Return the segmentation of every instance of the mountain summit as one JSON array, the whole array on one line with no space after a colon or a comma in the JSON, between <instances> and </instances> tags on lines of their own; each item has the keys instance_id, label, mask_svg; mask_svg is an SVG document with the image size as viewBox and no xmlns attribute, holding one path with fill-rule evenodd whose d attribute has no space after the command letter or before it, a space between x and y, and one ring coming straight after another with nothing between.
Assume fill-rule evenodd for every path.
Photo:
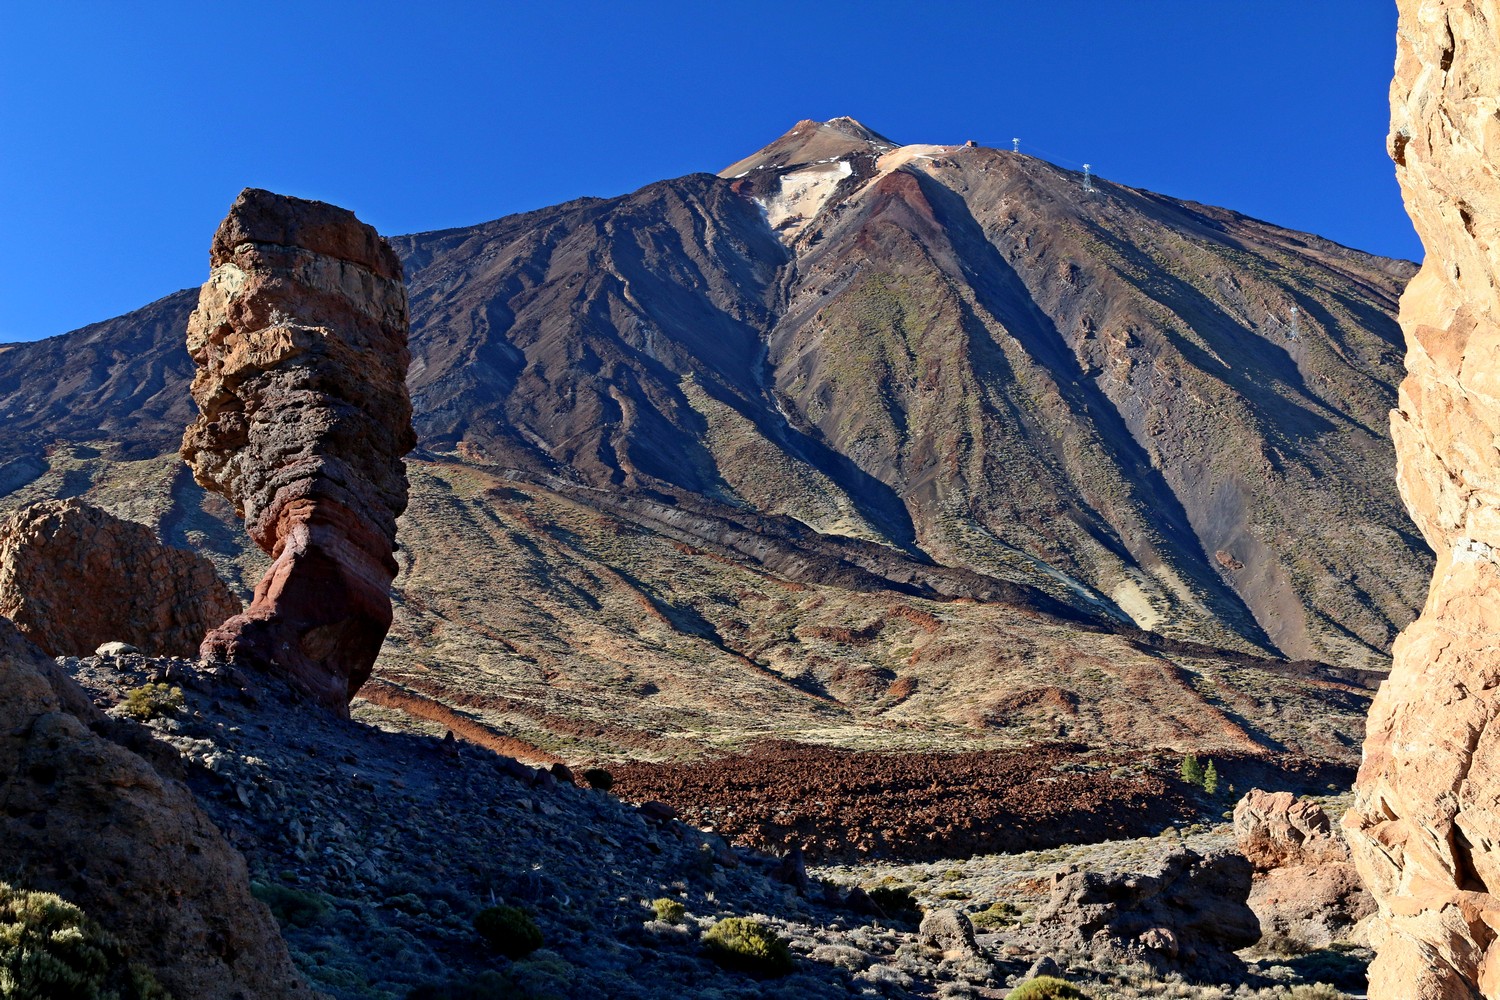
<instances>
[{"instance_id":1,"label":"mountain summit","mask_svg":"<svg viewBox=\"0 0 1500 1000\"><path fill-rule=\"evenodd\" d=\"M743 177L756 170L789 168L858 157L872 158L896 148L898 144L849 117L840 117L824 122L803 120L768 146L720 171L719 176L732 179Z\"/></svg>"}]
</instances>

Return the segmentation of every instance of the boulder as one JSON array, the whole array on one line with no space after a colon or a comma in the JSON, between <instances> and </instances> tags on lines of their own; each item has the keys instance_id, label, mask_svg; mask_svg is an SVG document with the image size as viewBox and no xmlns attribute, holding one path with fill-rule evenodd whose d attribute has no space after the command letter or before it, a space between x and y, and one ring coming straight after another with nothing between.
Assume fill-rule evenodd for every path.
<instances>
[{"instance_id":1,"label":"boulder","mask_svg":"<svg viewBox=\"0 0 1500 1000\"><path fill-rule=\"evenodd\" d=\"M155 655L193 657L207 632L241 610L241 604L205 557L163 545L147 526L121 519L75 498L34 503L0 520L0 614L10 619L28 639L51 656L88 656L103 644L120 641Z\"/></svg>"},{"instance_id":2,"label":"boulder","mask_svg":"<svg viewBox=\"0 0 1500 1000\"><path fill-rule=\"evenodd\" d=\"M1407 208L1426 251L1425 262L1402 296L1399 317L1407 342L1407 372L1390 422L1397 456L1397 481L1406 506L1437 559L1423 613L1395 640L1392 670L1372 703L1354 804L1343 820L1355 862L1378 907L1369 932L1377 955L1369 971L1371 1000L1500 997L1500 644L1500 453L1500 121L1495 114L1500 85L1500 3L1495 0L1399 0L1390 148Z\"/></svg>"},{"instance_id":3,"label":"boulder","mask_svg":"<svg viewBox=\"0 0 1500 1000\"><path fill-rule=\"evenodd\" d=\"M952 908L940 908L926 912L920 924L918 934L920 942L925 946L941 951L947 958L975 958L980 956L972 922L963 912Z\"/></svg>"},{"instance_id":4,"label":"boulder","mask_svg":"<svg viewBox=\"0 0 1500 1000\"><path fill-rule=\"evenodd\" d=\"M1328 817L1320 805L1311 799L1299 798L1287 791L1274 792L1252 789L1235 805L1233 826L1239 849L1259 871L1297 865L1314 865L1326 862L1343 862L1349 859L1348 849L1341 836L1335 833Z\"/></svg>"},{"instance_id":5,"label":"boulder","mask_svg":"<svg viewBox=\"0 0 1500 1000\"><path fill-rule=\"evenodd\" d=\"M8 621L0 617L0 802L0 866L18 888L56 893L78 906L121 941L129 957L148 966L178 1000L289 1000L314 997L297 974L268 909L251 895L245 860L226 841L181 782L164 777L145 759L102 735L113 728L89 703L87 696Z\"/></svg>"},{"instance_id":6,"label":"boulder","mask_svg":"<svg viewBox=\"0 0 1500 1000\"><path fill-rule=\"evenodd\" d=\"M1204 856L1183 848L1134 872L1093 872L1070 869L1055 874L1049 900L1038 910L1035 922L1021 937L1037 951L1045 953L1086 953L1093 959L1112 962L1143 961L1163 971L1175 970L1198 978L1218 978L1240 971L1244 966L1232 952L1256 943L1261 935L1258 921L1245 903L1251 889L1252 868L1247 860L1236 852L1220 852Z\"/></svg>"},{"instance_id":7,"label":"boulder","mask_svg":"<svg viewBox=\"0 0 1500 1000\"><path fill-rule=\"evenodd\" d=\"M1265 944L1274 944L1275 939L1282 939L1308 949L1318 949L1355 938L1355 926L1375 911L1374 901L1365 890L1352 863L1346 861L1281 867L1257 876L1247 903L1259 921Z\"/></svg>"},{"instance_id":8,"label":"boulder","mask_svg":"<svg viewBox=\"0 0 1500 1000\"><path fill-rule=\"evenodd\" d=\"M1256 869L1248 904L1260 923L1264 944L1272 948L1284 944L1317 949L1353 938L1355 925L1375 911L1374 903L1350 860L1348 847L1319 803L1285 791L1273 793L1254 788L1235 805L1233 826L1239 848Z\"/></svg>"},{"instance_id":9,"label":"boulder","mask_svg":"<svg viewBox=\"0 0 1500 1000\"><path fill-rule=\"evenodd\" d=\"M408 485L402 457L416 444L406 386L408 315L400 262L376 231L342 208L248 188L239 196L212 240L211 272L187 327L187 348L198 369L191 389L201 415L185 432L181 451L199 484L230 499L251 537L273 560L248 610L226 622L203 640L202 656L274 671L340 715L371 670L392 618L389 588L397 569L393 556L397 518L406 507Z\"/></svg>"}]
</instances>

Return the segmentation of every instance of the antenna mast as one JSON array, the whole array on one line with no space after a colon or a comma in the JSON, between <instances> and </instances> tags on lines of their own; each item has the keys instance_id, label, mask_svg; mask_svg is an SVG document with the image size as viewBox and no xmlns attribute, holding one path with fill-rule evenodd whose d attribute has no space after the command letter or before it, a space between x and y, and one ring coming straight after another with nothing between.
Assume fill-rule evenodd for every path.
<instances>
[{"instance_id":1,"label":"antenna mast","mask_svg":"<svg viewBox=\"0 0 1500 1000\"><path fill-rule=\"evenodd\" d=\"M1019 149L1020 139L1016 136L1012 141L1013 152L1019 153Z\"/></svg>"},{"instance_id":2,"label":"antenna mast","mask_svg":"<svg viewBox=\"0 0 1500 1000\"><path fill-rule=\"evenodd\" d=\"M1087 163L1083 163L1083 187L1086 192L1091 193L1095 190L1092 182L1091 165Z\"/></svg>"}]
</instances>

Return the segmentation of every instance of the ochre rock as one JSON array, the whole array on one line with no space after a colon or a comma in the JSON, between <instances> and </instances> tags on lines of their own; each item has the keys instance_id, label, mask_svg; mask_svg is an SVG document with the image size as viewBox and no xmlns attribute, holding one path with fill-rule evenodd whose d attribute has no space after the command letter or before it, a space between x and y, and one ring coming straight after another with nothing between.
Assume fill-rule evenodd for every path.
<instances>
[{"instance_id":1,"label":"ochre rock","mask_svg":"<svg viewBox=\"0 0 1500 1000\"><path fill-rule=\"evenodd\" d=\"M177 1000L289 1000L314 996L297 975L269 910L251 895L245 860L226 841L181 782L163 777L145 758L95 732L129 724L110 722L95 710L84 692L23 637L10 621L0 617L0 802L0 866L18 888L53 892L74 903L120 940L132 959L148 965Z\"/></svg>"},{"instance_id":2,"label":"ochre rock","mask_svg":"<svg viewBox=\"0 0 1500 1000\"><path fill-rule=\"evenodd\" d=\"M1358 923L1375 911L1374 901L1364 889L1354 866L1347 861L1285 866L1257 875L1248 900L1248 905L1259 921L1263 938L1279 938L1299 944L1306 950L1322 949L1353 938Z\"/></svg>"},{"instance_id":3,"label":"ochre rock","mask_svg":"<svg viewBox=\"0 0 1500 1000\"><path fill-rule=\"evenodd\" d=\"M1375 910L1373 902L1361 883L1342 836L1336 832L1320 804L1285 791L1274 792L1252 789L1237 804L1232 819L1238 847L1257 870L1247 904L1259 921L1263 937L1295 941L1310 949L1323 948L1351 937L1358 922Z\"/></svg>"},{"instance_id":4,"label":"ochre rock","mask_svg":"<svg viewBox=\"0 0 1500 1000\"><path fill-rule=\"evenodd\" d=\"M148 527L119 518L75 499L35 503L0 520L0 615L10 618L25 636L52 656L87 656L104 642L124 641L150 654L193 657L207 632L241 610L241 603L217 575L211 562L196 553L163 546Z\"/></svg>"},{"instance_id":5,"label":"ochre rock","mask_svg":"<svg viewBox=\"0 0 1500 1000\"><path fill-rule=\"evenodd\" d=\"M407 505L407 481L402 456L416 444L406 386L408 315L400 262L375 230L335 206L248 189L239 196L211 243L211 273L188 324L187 347L198 367L192 390L201 414L185 433L181 450L199 484L228 498L245 519L249 535L274 560L247 610L210 634L202 645L202 656L275 670L339 714L368 676L392 619L389 587L397 569L393 554L397 518Z\"/></svg>"},{"instance_id":6,"label":"ochre rock","mask_svg":"<svg viewBox=\"0 0 1500 1000\"><path fill-rule=\"evenodd\" d=\"M1436 555L1435 572L1422 614L1395 642L1393 669L1372 705L1355 803L1343 821L1356 864L1379 907L1370 932L1378 956L1369 970L1372 1000L1500 997L1500 850L1500 560L1500 288L1500 247L1496 241L1500 210L1500 4L1493 0L1399 0L1398 50L1392 100L1391 150L1409 213L1426 249L1425 263L1402 297L1400 319L1408 345L1407 370L1391 425L1398 456L1398 483L1409 510Z\"/></svg>"},{"instance_id":7,"label":"ochre rock","mask_svg":"<svg viewBox=\"0 0 1500 1000\"><path fill-rule=\"evenodd\" d=\"M1239 849L1260 872L1290 866L1348 861L1348 851L1341 837L1334 834L1328 817L1320 805L1311 799L1300 799L1288 791L1274 792L1252 789L1235 805L1233 827Z\"/></svg>"}]
</instances>

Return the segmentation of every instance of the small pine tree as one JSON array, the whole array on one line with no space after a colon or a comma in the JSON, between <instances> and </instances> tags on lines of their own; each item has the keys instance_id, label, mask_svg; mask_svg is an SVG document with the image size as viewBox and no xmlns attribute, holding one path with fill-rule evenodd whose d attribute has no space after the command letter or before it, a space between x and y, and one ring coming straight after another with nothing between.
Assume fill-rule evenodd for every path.
<instances>
[{"instance_id":1,"label":"small pine tree","mask_svg":"<svg viewBox=\"0 0 1500 1000\"><path fill-rule=\"evenodd\" d=\"M1189 753L1184 756L1181 766L1181 776L1183 781L1194 786L1201 786L1204 779L1204 772L1201 764L1195 754Z\"/></svg>"},{"instance_id":2,"label":"small pine tree","mask_svg":"<svg viewBox=\"0 0 1500 1000\"><path fill-rule=\"evenodd\" d=\"M1214 762L1210 758L1204 770L1202 786L1206 794L1213 796L1217 795L1219 788L1219 776Z\"/></svg>"}]
</instances>

